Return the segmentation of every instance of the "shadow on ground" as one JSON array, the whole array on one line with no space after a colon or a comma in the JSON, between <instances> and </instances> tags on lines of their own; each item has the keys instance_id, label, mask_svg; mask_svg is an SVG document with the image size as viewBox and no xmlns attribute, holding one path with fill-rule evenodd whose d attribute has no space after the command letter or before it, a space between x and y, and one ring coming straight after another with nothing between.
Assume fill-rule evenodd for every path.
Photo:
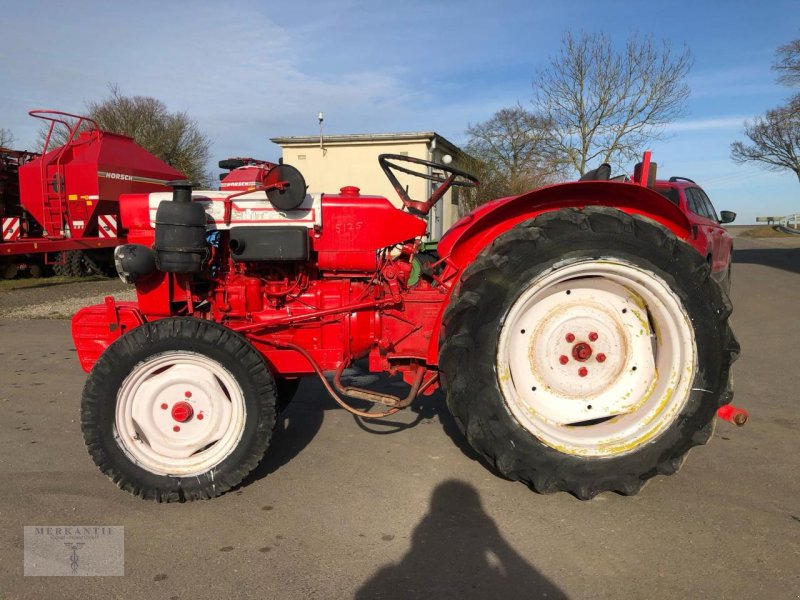
<instances>
[{"instance_id":1,"label":"shadow on ground","mask_svg":"<svg viewBox=\"0 0 800 600\"><path fill-rule=\"evenodd\" d=\"M786 270L791 272L800 273L800 248L760 248L758 249L737 249L733 251L733 262L737 264L758 264L770 267Z\"/></svg>"},{"instance_id":2,"label":"shadow on ground","mask_svg":"<svg viewBox=\"0 0 800 600\"><path fill-rule=\"evenodd\" d=\"M355 596L357 600L431 598L483 598L522 599L543 598L554 599L567 598L563 592L532 566L505 541L493 520L484 512L477 489L463 481L451 480L439 485L433 492L428 513L414 529L411 548L399 563L393 563L383 567L364 583Z\"/></svg>"},{"instance_id":3,"label":"shadow on ground","mask_svg":"<svg viewBox=\"0 0 800 600\"><path fill-rule=\"evenodd\" d=\"M279 416L274 433L265 457L252 473L248 475L239 487L245 487L267 476L287 464L309 444L320 430L327 410L342 410L315 377L310 377L302 382L295 397L284 412ZM437 391L430 396L417 398L410 407L392 416L381 419L365 419L352 415L361 430L376 435L391 435L416 426L423 421L437 419L442 426L443 430L464 455L473 460L478 460L494 473L501 477L494 468L483 460L470 446L447 408L442 391ZM357 385L405 397L409 386L394 378L369 374L362 370L349 378L343 377L344 385ZM367 408L367 404L354 401L355 405L362 410Z\"/></svg>"}]
</instances>

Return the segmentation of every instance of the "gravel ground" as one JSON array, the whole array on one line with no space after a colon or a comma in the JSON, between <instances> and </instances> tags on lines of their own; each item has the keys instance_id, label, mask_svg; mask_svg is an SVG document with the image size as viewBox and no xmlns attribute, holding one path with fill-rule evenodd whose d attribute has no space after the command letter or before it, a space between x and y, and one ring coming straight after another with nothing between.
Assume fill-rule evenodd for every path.
<instances>
[{"instance_id":1,"label":"gravel ground","mask_svg":"<svg viewBox=\"0 0 800 600\"><path fill-rule=\"evenodd\" d=\"M119 301L135 300L135 289L116 279L60 284L48 284L46 279L42 280L42 285L37 287L13 290L0 291L0 317L11 319L69 319L82 307L103 302L105 296L112 295Z\"/></svg>"}]
</instances>

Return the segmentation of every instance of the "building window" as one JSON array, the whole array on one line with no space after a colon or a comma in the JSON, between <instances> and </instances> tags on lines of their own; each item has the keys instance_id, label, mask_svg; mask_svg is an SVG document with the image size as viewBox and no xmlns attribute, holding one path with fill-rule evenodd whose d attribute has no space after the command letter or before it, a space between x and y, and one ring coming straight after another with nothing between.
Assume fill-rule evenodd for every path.
<instances>
[{"instance_id":1,"label":"building window","mask_svg":"<svg viewBox=\"0 0 800 600\"><path fill-rule=\"evenodd\" d=\"M304 154L298 154L297 159L300 160L304 160L306 159L306 155Z\"/></svg>"},{"instance_id":2,"label":"building window","mask_svg":"<svg viewBox=\"0 0 800 600\"><path fill-rule=\"evenodd\" d=\"M410 154L406 151L402 152L398 152L399 155L403 156L407 156Z\"/></svg>"}]
</instances>

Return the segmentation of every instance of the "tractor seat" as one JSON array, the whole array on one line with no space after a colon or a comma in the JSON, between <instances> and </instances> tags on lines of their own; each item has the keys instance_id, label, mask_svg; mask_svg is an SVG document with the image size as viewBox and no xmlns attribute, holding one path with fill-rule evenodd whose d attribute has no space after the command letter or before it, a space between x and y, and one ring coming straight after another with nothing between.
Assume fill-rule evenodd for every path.
<instances>
[{"instance_id":1,"label":"tractor seat","mask_svg":"<svg viewBox=\"0 0 800 600\"><path fill-rule=\"evenodd\" d=\"M580 181L587 181L600 180L605 181L610 179L611 171L611 166L607 163L603 163L598 167L585 173L585 174L580 177Z\"/></svg>"}]
</instances>

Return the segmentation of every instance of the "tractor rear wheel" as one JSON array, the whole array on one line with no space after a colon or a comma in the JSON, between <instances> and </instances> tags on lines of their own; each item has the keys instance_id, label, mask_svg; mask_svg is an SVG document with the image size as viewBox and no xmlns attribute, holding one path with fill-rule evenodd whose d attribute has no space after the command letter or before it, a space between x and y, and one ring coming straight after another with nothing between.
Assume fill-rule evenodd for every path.
<instances>
[{"instance_id":1,"label":"tractor rear wheel","mask_svg":"<svg viewBox=\"0 0 800 600\"><path fill-rule=\"evenodd\" d=\"M538 492L566 491L586 500L606 490L634 495L653 475L676 473L689 449L710 439L717 408L731 401L730 366L740 349L727 320L732 308L701 255L662 226L650 220L606 207L550 211L501 235L466 270L445 314L440 363L448 404L472 447L509 479L522 480Z\"/></svg>"},{"instance_id":2,"label":"tractor rear wheel","mask_svg":"<svg viewBox=\"0 0 800 600\"><path fill-rule=\"evenodd\" d=\"M81 411L82 431L90 454L99 468L121 488L137 496L161 502L196 500L218 496L241 482L263 457L271 437L276 419L276 384L263 358L244 337L216 323L192 318L170 318L143 325L128 332L110 346L97 361L85 385Z\"/></svg>"}]
</instances>

